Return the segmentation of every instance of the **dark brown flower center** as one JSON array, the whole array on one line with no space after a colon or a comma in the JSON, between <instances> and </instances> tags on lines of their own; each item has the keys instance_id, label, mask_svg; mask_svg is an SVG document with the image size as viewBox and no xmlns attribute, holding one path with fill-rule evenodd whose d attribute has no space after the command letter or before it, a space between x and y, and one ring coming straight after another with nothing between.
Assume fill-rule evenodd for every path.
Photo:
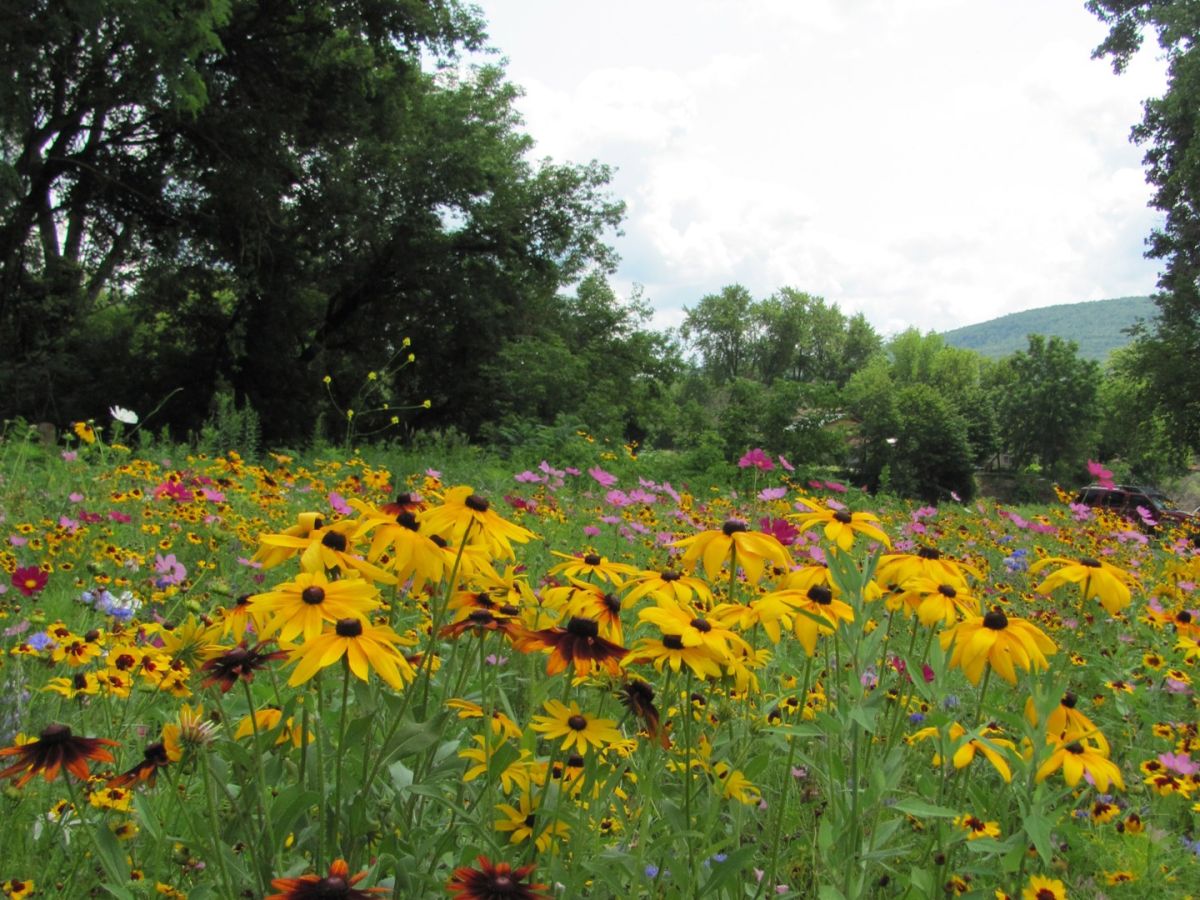
<instances>
[{"instance_id":1,"label":"dark brown flower center","mask_svg":"<svg viewBox=\"0 0 1200 900\"><path fill-rule=\"evenodd\" d=\"M532 829L536 821L534 813L530 813L524 818L523 823L526 827Z\"/></svg>"},{"instance_id":2,"label":"dark brown flower center","mask_svg":"<svg viewBox=\"0 0 1200 900\"><path fill-rule=\"evenodd\" d=\"M602 598L602 602L609 612L615 615L619 613L621 609L621 601L617 596L611 593L605 593Z\"/></svg>"},{"instance_id":3,"label":"dark brown flower center","mask_svg":"<svg viewBox=\"0 0 1200 900\"><path fill-rule=\"evenodd\" d=\"M746 523L735 520L728 520L722 524L722 531L725 536L730 537L734 534L740 532L746 532L748 529Z\"/></svg>"},{"instance_id":4,"label":"dark brown flower center","mask_svg":"<svg viewBox=\"0 0 1200 900\"><path fill-rule=\"evenodd\" d=\"M493 622L494 618L491 612L485 609L473 609L469 615L469 619L476 624L487 624Z\"/></svg>"},{"instance_id":5,"label":"dark brown flower center","mask_svg":"<svg viewBox=\"0 0 1200 900\"><path fill-rule=\"evenodd\" d=\"M852 524L852 514L845 510L839 510L833 513L832 519L844 525Z\"/></svg>"},{"instance_id":6,"label":"dark brown flower center","mask_svg":"<svg viewBox=\"0 0 1200 900\"><path fill-rule=\"evenodd\" d=\"M68 726L57 723L53 723L42 730L39 736L40 743L64 743L70 740L72 736L71 730Z\"/></svg>"},{"instance_id":7,"label":"dark brown flower center","mask_svg":"<svg viewBox=\"0 0 1200 900\"><path fill-rule=\"evenodd\" d=\"M303 590L301 597L302 601L308 605L318 605L322 603L325 598L325 592L322 587L315 585L311 585Z\"/></svg>"},{"instance_id":8,"label":"dark brown flower center","mask_svg":"<svg viewBox=\"0 0 1200 900\"><path fill-rule=\"evenodd\" d=\"M586 554L583 559L584 563L588 566L594 567L601 565L602 559L598 554Z\"/></svg>"},{"instance_id":9,"label":"dark brown flower center","mask_svg":"<svg viewBox=\"0 0 1200 900\"><path fill-rule=\"evenodd\" d=\"M702 617L698 617L691 620L690 625L697 630L703 633L711 632L712 628L711 624L707 620Z\"/></svg>"},{"instance_id":10,"label":"dark brown flower center","mask_svg":"<svg viewBox=\"0 0 1200 900\"><path fill-rule=\"evenodd\" d=\"M938 586L938 592L951 600L957 596L957 592L952 586L943 584Z\"/></svg>"},{"instance_id":11,"label":"dark brown flower center","mask_svg":"<svg viewBox=\"0 0 1200 900\"><path fill-rule=\"evenodd\" d=\"M444 549L449 546L448 541L441 537L437 535L431 535L430 538L432 542L436 544L439 548Z\"/></svg>"},{"instance_id":12,"label":"dark brown flower center","mask_svg":"<svg viewBox=\"0 0 1200 900\"><path fill-rule=\"evenodd\" d=\"M1060 702L1061 705L1069 709L1073 709L1076 707L1077 699L1076 695L1070 692L1065 693Z\"/></svg>"},{"instance_id":13,"label":"dark brown flower center","mask_svg":"<svg viewBox=\"0 0 1200 900\"><path fill-rule=\"evenodd\" d=\"M670 634L668 635L664 635L663 642L664 647L674 650L683 650L682 636L678 635Z\"/></svg>"},{"instance_id":14,"label":"dark brown flower center","mask_svg":"<svg viewBox=\"0 0 1200 900\"><path fill-rule=\"evenodd\" d=\"M588 723L587 719L581 715L573 715L567 719L568 726L575 731L581 731L586 730Z\"/></svg>"},{"instance_id":15,"label":"dark brown flower center","mask_svg":"<svg viewBox=\"0 0 1200 900\"><path fill-rule=\"evenodd\" d=\"M358 619L354 618L344 618L338 620L335 627L336 634L341 637L354 637L361 636L363 632L362 622Z\"/></svg>"},{"instance_id":16,"label":"dark brown flower center","mask_svg":"<svg viewBox=\"0 0 1200 900\"><path fill-rule=\"evenodd\" d=\"M1000 610L992 610L983 617L983 626L996 631L1004 630L1008 624L1007 616Z\"/></svg>"},{"instance_id":17,"label":"dark brown flower center","mask_svg":"<svg viewBox=\"0 0 1200 900\"><path fill-rule=\"evenodd\" d=\"M941 559L941 552L935 548L922 546L917 552L917 556L923 559L936 560Z\"/></svg>"},{"instance_id":18,"label":"dark brown flower center","mask_svg":"<svg viewBox=\"0 0 1200 900\"><path fill-rule=\"evenodd\" d=\"M569 621L567 627L568 633L578 637L589 637L593 638L598 636L598 623L594 620L583 617L572 617Z\"/></svg>"},{"instance_id":19,"label":"dark brown flower center","mask_svg":"<svg viewBox=\"0 0 1200 900\"><path fill-rule=\"evenodd\" d=\"M242 594L235 599L235 607L242 607L248 605L252 596L251 594Z\"/></svg>"},{"instance_id":20,"label":"dark brown flower center","mask_svg":"<svg viewBox=\"0 0 1200 900\"><path fill-rule=\"evenodd\" d=\"M660 574L660 579L665 582L672 582L681 578L682 577L680 573L669 570Z\"/></svg>"},{"instance_id":21,"label":"dark brown flower center","mask_svg":"<svg viewBox=\"0 0 1200 900\"><path fill-rule=\"evenodd\" d=\"M832 592L828 587L821 585L813 585L808 591L806 596L812 601L820 605L831 605L833 597Z\"/></svg>"},{"instance_id":22,"label":"dark brown flower center","mask_svg":"<svg viewBox=\"0 0 1200 900\"><path fill-rule=\"evenodd\" d=\"M480 513L484 513L488 511L490 505L488 500L477 494L470 494L463 503L471 510Z\"/></svg>"},{"instance_id":23,"label":"dark brown flower center","mask_svg":"<svg viewBox=\"0 0 1200 900\"><path fill-rule=\"evenodd\" d=\"M235 647L224 654L223 661L226 666L231 667L241 666L254 657L253 654L247 647Z\"/></svg>"},{"instance_id":24,"label":"dark brown flower center","mask_svg":"<svg viewBox=\"0 0 1200 900\"><path fill-rule=\"evenodd\" d=\"M1077 740L1066 745L1064 749L1075 755L1079 755L1085 752L1083 747Z\"/></svg>"},{"instance_id":25,"label":"dark brown flower center","mask_svg":"<svg viewBox=\"0 0 1200 900\"><path fill-rule=\"evenodd\" d=\"M1189 610L1182 610L1175 616L1176 622L1183 624L1190 624L1192 620L1192 616Z\"/></svg>"},{"instance_id":26,"label":"dark brown flower center","mask_svg":"<svg viewBox=\"0 0 1200 900\"><path fill-rule=\"evenodd\" d=\"M347 541L345 535L337 532L328 532L323 536L321 541L322 545L331 549L337 552L344 552L347 547Z\"/></svg>"},{"instance_id":27,"label":"dark brown flower center","mask_svg":"<svg viewBox=\"0 0 1200 900\"><path fill-rule=\"evenodd\" d=\"M1101 563L1093 558L1086 557L1079 560L1080 564L1089 568L1101 568Z\"/></svg>"},{"instance_id":28,"label":"dark brown flower center","mask_svg":"<svg viewBox=\"0 0 1200 900\"><path fill-rule=\"evenodd\" d=\"M346 880L338 876L329 876L322 879L315 885L316 891L308 895L324 900L332 900L349 896L350 887Z\"/></svg>"},{"instance_id":29,"label":"dark brown flower center","mask_svg":"<svg viewBox=\"0 0 1200 900\"><path fill-rule=\"evenodd\" d=\"M414 532L419 530L419 525L415 514L409 510L405 510L395 517L396 522L403 527Z\"/></svg>"}]
</instances>

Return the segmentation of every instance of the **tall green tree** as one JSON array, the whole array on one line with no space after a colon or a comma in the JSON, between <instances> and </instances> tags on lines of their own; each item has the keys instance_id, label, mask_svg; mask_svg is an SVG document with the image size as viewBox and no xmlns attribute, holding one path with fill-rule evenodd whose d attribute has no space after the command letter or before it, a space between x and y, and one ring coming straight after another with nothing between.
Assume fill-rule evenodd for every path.
<instances>
[{"instance_id":1,"label":"tall green tree","mask_svg":"<svg viewBox=\"0 0 1200 900\"><path fill-rule=\"evenodd\" d=\"M992 397L998 408L1003 443L1019 467L1037 462L1051 476L1068 477L1080 470L1093 445L1099 416L1098 395L1101 377L1098 363L1079 358L1077 344L1060 338L1029 335L1027 349L1011 355L995 367L990 385Z\"/></svg>"},{"instance_id":2,"label":"tall green tree","mask_svg":"<svg viewBox=\"0 0 1200 900\"><path fill-rule=\"evenodd\" d=\"M1143 119L1132 131L1133 140L1145 148L1146 179L1154 188L1153 205L1166 214L1164 225L1151 234L1147 256L1164 261L1155 299L1160 314L1142 337L1139 353L1149 395L1163 412L1175 436L1193 449L1200 449L1200 340L1200 6L1190 0L1088 0L1087 8L1111 28L1108 35L1093 56L1110 58L1115 72L1121 73L1142 45L1146 32L1153 34L1167 62L1167 85L1163 95L1145 102Z\"/></svg>"},{"instance_id":3,"label":"tall green tree","mask_svg":"<svg viewBox=\"0 0 1200 900\"><path fill-rule=\"evenodd\" d=\"M704 370L719 385L751 374L755 336L755 323L752 316L754 299L745 287L736 284L724 287L719 293L706 295L692 308L685 308L685 318L680 330L681 336L688 345L699 352Z\"/></svg>"},{"instance_id":4,"label":"tall green tree","mask_svg":"<svg viewBox=\"0 0 1200 900\"><path fill-rule=\"evenodd\" d=\"M0 325L15 356L0 374L0 388L24 415L62 419L99 412L113 401L146 409L174 387L188 386L168 411L180 427L195 427L213 393L227 390L257 407L269 438L310 434L323 391L322 376L332 374L334 393L345 392L410 338L418 359L396 392L434 401L428 420L475 430L493 411L473 377L502 351L509 328L543 309L566 286L616 263L607 240L623 209L607 195L608 169L530 161L531 142L514 108L518 92L498 67L469 65L462 53L483 47L484 26L475 9L457 0L95 0L30 3L0 0L0 149L0 260ZM126 363L126 347L138 348L136 366Z\"/></svg>"}]
</instances>

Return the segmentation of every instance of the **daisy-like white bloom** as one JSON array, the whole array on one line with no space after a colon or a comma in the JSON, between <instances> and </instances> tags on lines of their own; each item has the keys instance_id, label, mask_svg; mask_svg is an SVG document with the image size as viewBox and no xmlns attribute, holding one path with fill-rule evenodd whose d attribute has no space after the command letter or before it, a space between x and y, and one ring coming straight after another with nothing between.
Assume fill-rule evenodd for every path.
<instances>
[{"instance_id":1,"label":"daisy-like white bloom","mask_svg":"<svg viewBox=\"0 0 1200 900\"><path fill-rule=\"evenodd\" d=\"M1046 656L1055 653L1057 649L1053 641L1034 625L1023 619L1009 617L999 609L995 609L982 616L971 617L943 633L940 638L943 650L955 645L948 665L961 669L972 684L978 684L986 665L990 664L995 671L1010 684L1016 684L1016 667L1029 671L1049 668Z\"/></svg>"},{"instance_id":2,"label":"daisy-like white bloom","mask_svg":"<svg viewBox=\"0 0 1200 900\"><path fill-rule=\"evenodd\" d=\"M760 579L766 562L785 570L791 567L791 558L788 552L776 538L769 534L749 531L745 523L735 520L727 520L720 529L706 531L674 542L672 546L686 548L682 563L690 568L697 560L701 561L706 575L714 581L736 550L736 564L744 570L750 582L755 583Z\"/></svg>"},{"instance_id":3,"label":"daisy-like white bloom","mask_svg":"<svg viewBox=\"0 0 1200 900\"><path fill-rule=\"evenodd\" d=\"M569 750L575 746L580 754L586 753L590 745L599 749L623 739L614 720L595 718L583 713L577 703L572 701L569 707L556 699L544 702L547 715L533 716L531 727L550 741L564 738L561 750Z\"/></svg>"},{"instance_id":4,"label":"daisy-like white bloom","mask_svg":"<svg viewBox=\"0 0 1200 900\"><path fill-rule=\"evenodd\" d=\"M1083 584L1084 600L1096 598L1110 615L1114 615L1129 605L1131 598L1130 585L1136 583L1134 577L1127 572L1104 561L1086 557L1078 560L1059 557L1049 557L1032 563L1029 570L1032 575L1051 565L1058 565L1062 567L1052 573L1034 588L1037 593L1048 594L1068 583Z\"/></svg>"},{"instance_id":5,"label":"daisy-like white bloom","mask_svg":"<svg viewBox=\"0 0 1200 900\"><path fill-rule=\"evenodd\" d=\"M820 507L802 498L800 503L807 507L808 511L789 515L788 518L796 520L802 531L817 526L823 526L824 535L827 541L844 551L849 551L852 547L857 534L891 548L890 538L881 530L878 517L870 513Z\"/></svg>"},{"instance_id":6,"label":"daisy-like white bloom","mask_svg":"<svg viewBox=\"0 0 1200 900\"><path fill-rule=\"evenodd\" d=\"M127 425L136 425L139 420L137 413L117 405L115 405L109 408L110 415L117 421Z\"/></svg>"}]
</instances>

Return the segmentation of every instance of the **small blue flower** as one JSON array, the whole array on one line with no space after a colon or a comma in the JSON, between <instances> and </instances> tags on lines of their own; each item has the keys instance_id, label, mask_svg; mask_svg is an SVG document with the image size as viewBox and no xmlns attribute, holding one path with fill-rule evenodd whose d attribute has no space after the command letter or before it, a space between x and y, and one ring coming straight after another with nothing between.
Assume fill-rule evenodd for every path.
<instances>
[{"instance_id":1,"label":"small blue flower","mask_svg":"<svg viewBox=\"0 0 1200 900\"><path fill-rule=\"evenodd\" d=\"M32 648L40 652L52 647L56 646L56 642L45 632L43 631L35 634L30 637L28 643Z\"/></svg>"}]
</instances>

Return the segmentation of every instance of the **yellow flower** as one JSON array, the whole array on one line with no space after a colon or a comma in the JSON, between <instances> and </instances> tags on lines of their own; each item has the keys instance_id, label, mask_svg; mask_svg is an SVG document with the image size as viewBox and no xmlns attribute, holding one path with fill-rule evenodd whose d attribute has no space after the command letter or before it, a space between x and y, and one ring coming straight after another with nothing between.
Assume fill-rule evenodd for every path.
<instances>
[{"instance_id":1,"label":"yellow flower","mask_svg":"<svg viewBox=\"0 0 1200 900\"><path fill-rule=\"evenodd\" d=\"M639 620L652 623L665 635L678 635L684 647L704 646L711 650L714 656L728 659L732 646L749 650L748 646L742 638L716 621L711 621L700 612L687 605L680 604L675 601L659 598L656 606L640 610Z\"/></svg>"},{"instance_id":2,"label":"yellow flower","mask_svg":"<svg viewBox=\"0 0 1200 900\"><path fill-rule=\"evenodd\" d=\"M1037 593L1048 594L1067 583L1083 583L1084 600L1096 598L1111 616L1130 604L1131 594L1129 585L1136 582L1130 574L1106 562L1092 558L1083 558L1078 561L1059 557L1049 557L1033 563L1028 570L1033 574L1050 565L1056 564L1063 565L1034 588Z\"/></svg>"},{"instance_id":3,"label":"yellow flower","mask_svg":"<svg viewBox=\"0 0 1200 900\"><path fill-rule=\"evenodd\" d=\"M367 579L356 577L343 578L330 581L322 571L300 572L293 581L283 583L266 592L253 596L249 602L255 612L272 614L263 631L264 637L275 633L280 642L290 642L300 635L305 642L320 636L325 622L332 623L344 618L358 618L365 621L368 613L379 606L378 591Z\"/></svg>"},{"instance_id":4,"label":"yellow flower","mask_svg":"<svg viewBox=\"0 0 1200 900\"><path fill-rule=\"evenodd\" d=\"M501 517L492 509L488 500L475 493L471 486L459 486L446 491L441 506L423 511L418 517L419 523L429 531L457 545L461 543L465 535L469 535L469 543L485 546L493 558L515 559L512 542L525 543L534 538L534 533Z\"/></svg>"},{"instance_id":5,"label":"yellow flower","mask_svg":"<svg viewBox=\"0 0 1200 900\"><path fill-rule=\"evenodd\" d=\"M1060 880L1046 878L1036 875L1031 877L1029 884L1022 892L1022 900L1066 900L1066 891L1065 886Z\"/></svg>"},{"instance_id":6,"label":"yellow flower","mask_svg":"<svg viewBox=\"0 0 1200 900\"><path fill-rule=\"evenodd\" d=\"M580 754L586 753L589 745L601 748L622 739L614 720L590 718L581 711L577 703L572 701L569 708L560 701L552 700L543 703L548 716L533 716L531 728L544 735L547 740L555 740L560 737L564 738L561 749L565 751L575 746Z\"/></svg>"},{"instance_id":7,"label":"yellow flower","mask_svg":"<svg viewBox=\"0 0 1200 900\"><path fill-rule=\"evenodd\" d=\"M309 680L321 669L332 665L346 655L350 671L365 683L372 668L394 689L400 690L405 683L413 680L415 673L405 657L396 647L401 644L410 643L386 626L371 626L356 618L345 618L337 621L335 627L291 652L291 660L298 664L287 684L297 686Z\"/></svg>"},{"instance_id":8,"label":"yellow flower","mask_svg":"<svg viewBox=\"0 0 1200 900\"><path fill-rule=\"evenodd\" d=\"M761 792L755 785L750 782L740 770L733 769L727 764L722 761L713 766L713 773L722 784L722 796L727 799L734 799L745 805L757 805L761 800Z\"/></svg>"},{"instance_id":9,"label":"yellow flower","mask_svg":"<svg viewBox=\"0 0 1200 900\"><path fill-rule=\"evenodd\" d=\"M948 649L953 643L954 649L948 665L961 668L971 684L978 684L987 663L1010 684L1016 684L1015 665L1027 671L1048 668L1047 656L1056 652L1056 645L1033 624L1018 618L1010 618L998 608L982 616L971 617L943 633L940 638L942 649Z\"/></svg>"},{"instance_id":10,"label":"yellow flower","mask_svg":"<svg viewBox=\"0 0 1200 900\"><path fill-rule=\"evenodd\" d=\"M793 630L809 657L815 655L817 636L833 634L842 621L854 622L853 608L841 600L836 598L832 589L820 584L815 584L806 591L788 590L777 591L766 594L759 600L764 601L779 600L793 610ZM768 620L764 618L763 623L770 636L773 629Z\"/></svg>"},{"instance_id":11,"label":"yellow flower","mask_svg":"<svg viewBox=\"0 0 1200 900\"><path fill-rule=\"evenodd\" d=\"M80 440L89 445L94 444L96 440L96 436L94 428L89 422L78 421L73 424L72 428L74 433Z\"/></svg>"},{"instance_id":12,"label":"yellow flower","mask_svg":"<svg viewBox=\"0 0 1200 900\"><path fill-rule=\"evenodd\" d=\"M565 838L569 836L569 830L567 824L555 819L545 826L541 822L542 816L538 808L540 803L527 794L523 794L520 799L518 808L508 804L500 804L495 808L505 816L494 823L495 830L510 833L509 842L515 845L529 839L533 839L538 852L545 852L555 837Z\"/></svg>"},{"instance_id":13,"label":"yellow flower","mask_svg":"<svg viewBox=\"0 0 1200 900\"><path fill-rule=\"evenodd\" d=\"M852 548L856 533L891 548L890 538L878 527L880 521L874 514L858 512L852 513L844 509L822 508L802 498L799 502L808 507L809 511L787 516L797 521L801 530L806 530L814 526L823 525L825 539L845 552Z\"/></svg>"},{"instance_id":14,"label":"yellow flower","mask_svg":"<svg viewBox=\"0 0 1200 900\"><path fill-rule=\"evenodd\" d=\"M1124 785L1119 768L1102 754L1098 745L1085 741L1075 741L1055 747L1048 760L1037 770L1036 781L1041 782L1051 774L1061 768L1067 785L1073 787L1077 784L1085 772L1089 775L1097 790L1103 793L1108 792L1110 785L1114 785L1119 789L1124 790Z\"/></svg>"},{"instance_id":15,"label":"yellow flower","mask_svg":"<svg viewBox=\"0 0 1200 900\"><path fill-rule=\"evenodd\" d=\"M953 823L966 831L968 841L989 837L998 837L1000 833L999 822L991 821L986 822L973 815L966 814L955 818Z\"/></svg>"},{"instance_id":16,"label":"yellow flower","mask_svg":"<svg viewBox=\"0 0 1200 900\"><path fill-rule=\"evenodd\" d=\"M687 548L682 563L689 568L700 559L706 574L710 579L716 579L724 566L730 561L732 551L736 551L736 563L744 570L749 581L753 583L760 580L766 561L784 570L791 567L791 558L787 551L777 539L768 534L749 531L745 523L735 520L728 520L717 530L709 530L674 542L672 546Z\"/></svg>"}]
</instances>

